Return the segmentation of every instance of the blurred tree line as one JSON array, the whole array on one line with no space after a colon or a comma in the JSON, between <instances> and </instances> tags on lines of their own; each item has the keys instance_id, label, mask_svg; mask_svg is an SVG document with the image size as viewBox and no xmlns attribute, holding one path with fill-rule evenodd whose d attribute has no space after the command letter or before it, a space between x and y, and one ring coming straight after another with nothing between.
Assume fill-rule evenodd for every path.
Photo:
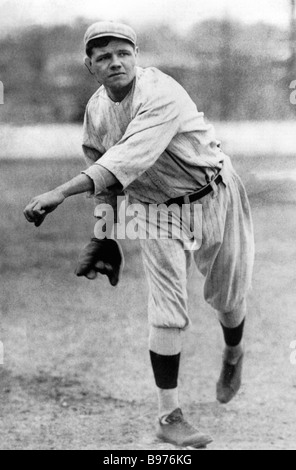
<instances>
[{"instance_id":1,"label":"blurred tree line","mask_svg":"<svg viewBox=\"0 0 296 470\"><path fill-rule=\"evenodd\" d=\"M197 24L185 34L179 35L168 25L146 27L138 32L140 51L140 66L155 66L172 76L183 85L196 103L199 110L203 110L210 120L283 120L295 117L295 107L289 101L289 83L296 78L296 63L295 58L296 38L294 13L295 1L291 0L291 29L286 31L270 25L262 24L248 25L226 20L211 20ZM84 66L83 34L90 23L78 18L75 24L51 27L36 26L2 38L0 42L0 79L5 85L5 105L1 106L0 121L22 124L45 122L82 122L86 102L98 86Z\"/></svg>"}]
</instances>

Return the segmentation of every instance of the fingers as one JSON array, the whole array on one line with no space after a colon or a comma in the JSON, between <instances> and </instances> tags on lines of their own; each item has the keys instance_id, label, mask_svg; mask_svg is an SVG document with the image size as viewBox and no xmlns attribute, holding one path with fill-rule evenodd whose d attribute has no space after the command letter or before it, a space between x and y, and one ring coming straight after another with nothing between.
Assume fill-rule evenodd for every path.
<instances>
[{"instance_id":1,"label":"fingers","mask_svg":"<svg viewBox=\"0 0 296 470\"><path fill-rule=\"evenodd\" d=\"M39 227L43 222L46 216L46 212L37 201L32 200L32 202L25 208L24 213L25 218L31 223L34 223L36 227Z\"/></svg>"},{"instance_id":2,"label":"fingers","mask_svg":"<svg viewBox=\"0 0 296 470\"><path fill-rule=\"evenodd\" d=\"M97 277L97 272L94 270L92 270L88 272L85 276L87 279L91 280L95 280Z\"/></svg>"},{"instance_id":3,"label":"fingers","mask_svg":"<svg viewBox=\"0 0 296 470\"><path fill-rule=\"evenodd\" d=\"M115 287L118 284L119 280L119 273L117 272L111 272L113 273L109 276L109 279L111 286Z\"/></svg>"},{"instance_id":4,"label":"fingers","mask_svg":"<svg viewBox=\"0 0 296 470\"><path fill-rule=\"evenodd\" d=\"M33 210L36 204L37 203L32 201L31 203L27 205L24 211L24 214L29 223L33 223L34 221L34 217Z\"/></svg>"},{"instance_id":5,"label":"fingers","mask_svg":"<svg viewBox=\"0 0 296 470\"><path fill-rule=\"evenodd\" d=\"M37 221L36 219L34 223L36 227L39 227L43 222L46 217L46 214L42 215L39 216L38 214L38 218Z\"/></svg>"},{"instance_id":6,"label":"fingers","mask_svg":"<svg viewBox=\"0 0 296 470\"><path fill-rule=\"evenodd\" d=\"M89 267L87 272L86 266L76 268L75 274L79 277L83 276L90 280L94 280L97 278L98 274L99 273L108 277L111 285L114 286L118 283L118 276L114 276L113 269L111 265L111 264L103 262L104 261L98 261L95 265L94 267Z\"/></svg>"},{"instance_id":7,"label":"fingers","mask_svg":"<svg viewBox=\"0 0 296 470\"><path fill-rule=\"evenodd\" d=\"M95 266L95 270L100 273L103 274L110 275L108 274L112 272L112 267L109 263L105 263L102 261L98 261Z\"/></svg>"},{"instance_id":8,"label":"fingers","mask_svg":"<svg viewBox=\"0 0 296 470\"><path fill-rule=\"evenodd\" d=\"M38 227L42 224L46 216L46 214L45 210L42 209L40 204L38 202L33 209L34 221L35 226Z\"/></svg>"},{"instance_id":9,"label":"fingers","mask_svg":"<svg viewBox=\"0 0 296 470\"><path fill-rule=\"evenodd\" d=\"M107 275L108 278L111 285L111 286L115 287L118 283L119 279L118 272L116 272L113 268L111 264L102 262L103 261L100 261L96 263L95 268L98 273Z\"/></svg>"},{"instance_id":10,"label":"fingers","mask_svg":"<svg viewBox=\"0 0 296 470\"><path fill-rule=\"evenodd\" d=\"M100 261L96 263L95 267L86 273L84 274L77 274L77 269L76 271L76 275L85 277L89 280L94 280L97 278L98 274L99 273L103 275L107 275L108 278L111 285L114 287L118 284L119 279L118 272L114 272L113 268L112 267L109 263L105 263L102 261Z\"/></svg>"},{"instance_id":11,"label":"fingers","mask_svg":"<svg viewBox=\"0 0 296 470\"><path fill-rule=\"evenodd\" d=\"M103 261L99 261L95 264L95 268L96 272L98 272L102 274L106 273L105 272L105 263Z\"/></svg>"},{"instance_id":12,"label":"fingers","mask_svg":"<svg viewBox=\"0 0 296 470\"><path fill-rule=\"evenodd\" d=\"M46 215L52 212L63 202L65 198L63 193L56 190L54 190L47 193L45 193L32 199L28 206L24 209L24 214L26 218L30 223L34 223L37 227L41 225Z\"/></svg>"},{"instance_id":13,"label":"fingers","mask_svg":"<svg viewBox=\"0 0 296 470\"><path fill-rule=\"evenodd\" d=\"M87 279L91 280L95 280L97 278L98 274L98 273L107 275L109 278L109 276L112 271L112 267L110 264L106 263L106 264L102 261L100 261L96 263L95 267L85 274L84 275ZM76 273L77 275L77 270Z\"/></svg>"},{"instance_id":14,"label":"fingers","mask_svg":"<svg viewBox=\"0 0 296 470\"><path fill-rule=\"evenodd\" d=\"M43 209L42 208L41 204L37 202L33 209L33 213L37 215L43 215L46 211Z\"/></svg>"}]
</instances>

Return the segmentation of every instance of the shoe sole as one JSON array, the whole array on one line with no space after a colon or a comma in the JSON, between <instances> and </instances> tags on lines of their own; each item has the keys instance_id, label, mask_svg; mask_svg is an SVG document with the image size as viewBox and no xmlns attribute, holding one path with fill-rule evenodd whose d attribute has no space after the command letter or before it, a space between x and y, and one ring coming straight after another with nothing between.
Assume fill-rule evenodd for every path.
<instances>
[{"instance_id":1,"label":"shoe sole","mask_svg":"<svg viewBox=\"0 0 296 470\"><path fill-rule=\"evenodd\" d=\"M157 438L163 442L171 444L180 447L190 447L196 449L202 449L207 448L207 445L211 444L213 441L213 439L209 437L205 437L195 442L186 443L186 441L182 443L179 443L175 441L167 439L157 434Z\"/></svg>"}]
</instances>

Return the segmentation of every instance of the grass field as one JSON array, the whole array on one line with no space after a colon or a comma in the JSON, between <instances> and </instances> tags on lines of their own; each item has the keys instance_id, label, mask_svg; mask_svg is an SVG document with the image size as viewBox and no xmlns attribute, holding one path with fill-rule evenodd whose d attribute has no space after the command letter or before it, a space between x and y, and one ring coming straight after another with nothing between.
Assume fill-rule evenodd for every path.
<instances>
[{"instance_id":1,"label":"grass field","mask_svg":"<svg viewBox=\"0 0 296 470\"><path fill-rule=\"evenodd\" d=\"M156 400L147 349L146 299L147 293L137 242L124 242L126 266L122 283L113 290L104 278L92 283L75 277L73 273L79 251L91 236L93 227L92 202L81 196L69 200L38 229L26 223L21 211L32 196L55 186L81 171L80 161L21 160L12 162L2 160L1 165L1 237L1 312L0 339L4 345L4 365L0 367L0 449L172 449L154 439ZM191 320L193 324L185 344L180 381L181 397L185 413L191 420L214 437L213 449L295 449L296 367L290 364L290 343L296 339L295 312L296 251L295 182L261 181L248 176L256 235L257 250L253 289L250 295L250 312L246 330L247 350L243 388L238 397L225 408L215 403L215 383L220 372L222 345L222 336L213 313L202 299L202 278L193 271L189 286ZM245 177L245 163L243 159L236 163ZM262 157L259 164L269 169L271 163Z\"/></svg>"},{"instance_id":2,"label":"grass field","mask_svg":"<svg viewBox=\"0 0 296 470\"><path fill-rule=\"evenodd\" d=\"M82 124L49 124L25 126L19 126L1 123L0 130L0 158L45 158L54 159L67 158L71 159L78 156L82 156L81 142L82 138ZM295 139L296 125L295 121L260 121L220 122L214 123L217 137L221 142L223 150L230 155L235 155L243 157L260 157L264 155L276 155L280 166L280 159L295 155Z\"/></svg>"}]
</instances>

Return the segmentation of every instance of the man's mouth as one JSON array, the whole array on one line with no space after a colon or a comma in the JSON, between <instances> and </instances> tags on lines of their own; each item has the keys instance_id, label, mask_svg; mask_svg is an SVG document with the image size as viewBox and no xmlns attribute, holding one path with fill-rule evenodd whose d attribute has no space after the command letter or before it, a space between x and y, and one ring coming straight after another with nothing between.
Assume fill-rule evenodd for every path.
<instances>
[{"instance_id":1,"label":"man's mouth","mask_svg":"<svg viewBox=\"0 0 296 470\"><path fill-rule=\"evenodd\" d=\"M110 78L118 76L121 76L125 74L122 72L118 72L120 73L115 73L109 76Z\"/></svg>"}]
</instances>

